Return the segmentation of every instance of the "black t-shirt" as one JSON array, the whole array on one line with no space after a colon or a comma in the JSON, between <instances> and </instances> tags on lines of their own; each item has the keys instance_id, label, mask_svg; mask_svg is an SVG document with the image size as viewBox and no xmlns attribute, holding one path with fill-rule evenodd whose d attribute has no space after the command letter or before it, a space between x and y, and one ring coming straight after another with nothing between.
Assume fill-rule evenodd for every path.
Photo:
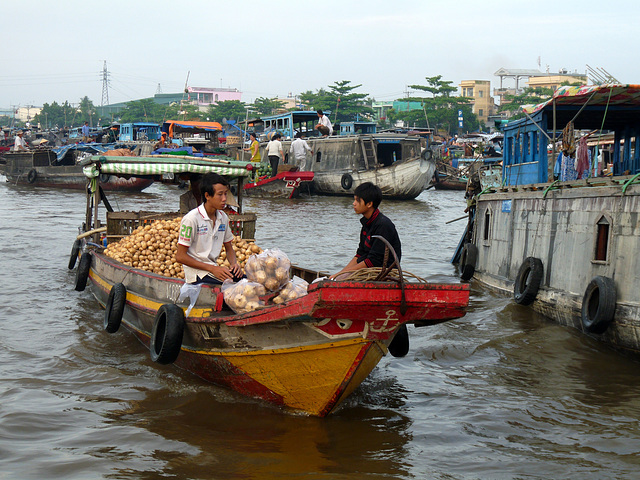
<instances>
[{"instance_id":1,"label":"black t-shirt","mask_svg":"<svg viewBox=\"0 0 640 480\"><path fill-rule=\"evenodd\" d=\"M367 267L382 267L386 245L382 240L375 238L371 238L375 235L381 236L389 242L395 251L399 261L401 260L401 243L394 224L390 219L382 214L377 208L369 219L361 218L362 227L359 246L356 253L359 263L364 261ZM387 266L394 262L393 256L390 252L388 257Z\"/></svg>"}]
</instances>

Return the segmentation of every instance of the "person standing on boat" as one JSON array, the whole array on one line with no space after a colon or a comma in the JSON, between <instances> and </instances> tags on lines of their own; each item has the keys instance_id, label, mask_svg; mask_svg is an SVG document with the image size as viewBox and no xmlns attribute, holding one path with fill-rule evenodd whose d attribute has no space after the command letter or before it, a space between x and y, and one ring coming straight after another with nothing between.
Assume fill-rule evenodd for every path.
<instances>
[{"instance_id":1,"label":"person standing on boat","mask_svg":"<svg viewBox=\"0 0 640 480\"><path fill-rule=\"evenodd\" d=\"M395 251L399 262L401 258L401 242L393 222L379 211L378 207L382 199L382 191L378 186L370 182L366 182L357 186L354 191L353 207L356 214L362 215L360 221L362 225L360 236L360 242L356 254L344 268L329 278L336 280L344 279L355 271L366 268L389 266L395 260L390 252L387 264L383 266L386 245L381 239L372 236L380 236L389 242Z\"/></svg>"},{"instance_id":2,"label":"person standing on boat","mask_svg":"<svg viewBox=\"0 0 640 480\"><path fill-rule=\"evenodd\" d=\"M280 133L275 133L272 138L267 145L266 150L272 170L271 177L274 177L278 172L278 165L282 157L284 164L284 153L282 145L280 141L281 135Z\"/></svg>"},{"instance_id":3,"label":"person standing on boat","mask_svg":"<svg viewBox=\"0 0 640 480\"><path fill-rule=\"evenodd\" d=\"M332 125L328 117L324 115L322 110L318 108L317 113L319 119L318 123L315 127L322 135L324 138L333 134L333 130Z\"/></svg>"},{"instance_id":4,"label":"person standing on boat","mask_svg":"<svg viewBox=\"0 0 640 480\"><path fill-rule=\"evenodd\" d=\"M181 223L176 256L176 260L183 265L186 283L195 284L220 284L227 279L239 280L242 276L242 270L237 262L235 253L232 247L233 234L229 226L229 218L223 211L227 204L227 195L229 191L229 183L224 177L215 173L207 173L202 178L200 188L204 202L184 216ZM224 245L230 268L218 266L216 262Z\"/></svg>"},{"instance_id":5,"label":"person standing on boat","mask_svg":"<svg viewBox=\"0 0 640 480\"><path fill-rule=\"evenodd\" d=\"M84 143L88 143L90 131L88 122L86 120L83 125L81 131L83 136L82 141Z\"/></svg>"},{"instance_id":6,"label":"person standing on boat","mask_svg":"<svg viewBox=\"0 0 640 480\"><path fill-rule=\"evenodd\" d=\"M14 140L14 149L12 149L16 152L23 151L28 151L26 142L23 137L23 131L19 129L16 133L16 136Z\"/></svg>"},{"instance_id":7,"label":"person standing on boat","mask_svg":"<svg viewBox=\"0 0 640 480\"><path fill-rule=\"evenodd\" d=\"M261 162L260 148L259 143L257 140L256 133L251 131L250 136L250 146L247 151L251 151L251 155L250 162Z\"/></svg>"},{"instance_id":8,"label":"person standing on boat","mask_svg":"<svg viewBox=\"0 0 640 480\"><path fill-rule=\"evenodd\" d=\"M313 154L312 150L304 139L304 133L300 132L295 134L296 139L291 143L290 151L290 155L293 155L296 165L298 165L300 171L304 171L306 167L306 156L307 152L311 152Z\"/></svg>"}]
</instances>

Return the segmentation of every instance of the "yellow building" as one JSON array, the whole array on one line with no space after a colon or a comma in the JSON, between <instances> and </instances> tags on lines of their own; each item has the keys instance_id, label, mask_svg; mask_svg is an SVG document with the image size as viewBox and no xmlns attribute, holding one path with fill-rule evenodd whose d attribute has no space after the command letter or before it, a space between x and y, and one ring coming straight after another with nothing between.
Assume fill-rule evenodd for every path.
<instances>
[{"instance_id":1,"label":"yellow building","mask_svg":"<svg viewBox=\"0 0 640 480\"><path fill-rule=\"evenodd\" d=\"M537 88L537 87L548 88L555 90L564 83L570 83L568 84L579 83L585 86L588 82L588 78L586 74L572 73L563 73L565 72L557 74L551 74L529 77L527 84L528 87Z\"/></svg>"},{"instance_id":2,"label":"yellow building","mask_svg":"<svg viewBox=\"0 0 640 480\"><path fill-rule=\"evenodd\" d=\"M495 104L491 94L490 81L478 80L463 80L460 84L461 96L466 97L471 99L472 109L473 113L478 117L480 124L485 125L488 121L488 117L495 113Z\"/></svg>"}]
</instances>

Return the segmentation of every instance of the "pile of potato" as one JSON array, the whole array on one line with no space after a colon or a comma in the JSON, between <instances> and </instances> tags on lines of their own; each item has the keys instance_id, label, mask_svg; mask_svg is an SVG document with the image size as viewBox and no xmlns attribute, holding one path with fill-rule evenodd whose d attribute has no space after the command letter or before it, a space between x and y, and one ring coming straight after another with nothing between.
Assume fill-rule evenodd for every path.
<instances>
[{"instance_id":1,"label":"pile of potato","mask_svg":"<svg viewBox=\"0 0 640 480\"><path fill-rule=\"evenodd\" d=\"M178 217L170 220L157 220L151 223L137 228L128 236L115 243L110 243L103 253L108 256L124 264L129 266L169 277L184 279L184 272L181 264L175 260L180 224L182 217ZM244 268L248 259L253 255L260 254L263 250L251 240L245 240L237 236L231 241L238 263ZM221 266L229 266L224 247L216 263Z\"/></svg>"},{"instance_id":2,"label":"pile of potato","mask_svg":"<svg viewBox=\"0 0 640 480\"><path fill-rule=\"evenodd\" d=\"M245 268L247 261L251 256L262 253L263 250L251 240L242 239L240 236L236 236L232 241L232 245L235 253L237 261L241 267ZM225 249L223 247L220 256L217 260L218 265L221 266L230 267L230 264L227 258Z\"/></svg>"},{"instance_id":3,"label":"pile of potato","mask_svg":"<svg viewBox=\"0 0 640 480\"><path fill-rule=\"evenodd\" d=\"M244 268L247 278L251 281L263 285L267 291L273 292L278 290L289 281L290 269L291 263L285 254L277 249L268 249L257 255L250 257L246 263Z\"/></svg>"},{"instance_id":4,"label":"pile of potato","mask_svg":"<svg viewBox=\"0 0 640 480\"><path fill-rule=\"evenodd\" d=\"M138 227L128 236L115 243L110 243L103 253L108 256L126 265L169 277L174 277L184 279L184 273L181 265L176 261L175 256L177 249L178 235L181 217L170 220L158 220L146 225Z\"/></svg>"}]
</instances>

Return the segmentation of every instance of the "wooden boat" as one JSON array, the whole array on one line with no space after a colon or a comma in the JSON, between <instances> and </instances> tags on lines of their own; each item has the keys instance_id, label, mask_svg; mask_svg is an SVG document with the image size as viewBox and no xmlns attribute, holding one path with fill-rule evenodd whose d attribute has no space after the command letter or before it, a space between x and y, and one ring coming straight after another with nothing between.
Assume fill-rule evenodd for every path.
<instances>
[{"instance_id":1,"label":"wooden boat","mask_svg":"<svg viewBox=\"0 0 640 480\"><path fill-rule=\"evenodd\" d=\"M313 152L307 169L314 173L313 187L315 192L320 194L353 196L354 188L365 182L372 182L380 187L385 198L404 199L412 199L420 195L431 180L435 170L435 162L431 157L431 151L427 147L427 139L417 135L394 133L376 133L375 125L368 122L349 122L339 133L322 139L313 127L318 119L316 111L295 111L251 121L255 128L262 128L266 131L279 131L284 137L283 146L286 162L291 163L289 153L291 140L296 132L305 132L308 137L307 141ZM266 158L263 145L262 158Z\"/></svg>"},{"instance_id":2,"label":"wooden boat","mask_svg":"<svg viewBox=\"0 0 640 480\"><path fill-rule=\"evenodd\" d=\"M310 285L307 295L280 305L272 305L260 310L238 315L224 306L219 287L203 286L195 306L188 316L183 316L186 305L175 306L183 282L131 268L99 253L86 251L80 261L79 270L90 264L88 277L93 286L92 291L101 305L108 308L106 315L113 311L114 297L125 298L116 290L126 291L122 325L155 353L155 359L165 364L165 353L171 358L176 355L175 364L208 381L228 387L240 393L312 415L325 416L334 410L368 375L386 353L396 333L404 324L432 325L464 315L469 296L468 286L463 284L400 284L393 282L340 282L325 280Z\"/></svg>"},{"instance_id":3,"label":"wooden boat","mask_svg":"<svg viewBox=\"0 0 640 480\"><path fill-rule=\"evenodd\" d=\"M88 181L81 165L75 163L75 156L68 155L60 161L52 149L45 148L23 152L6 152L3 157L4 163L0 165L0 173L5 175L7 182L20 185L29 185L41 187L70 189L77 190L86 190ZM106 191L123 191L136 192L141 191L151 185L153 180L146 178L127 178L115 175L104 175L100 186Z\"/></svg>"},{"instance_id":4,"label":"wooden boat","mask_svg":"<svg viewBox=\"0 0 640 480\"><path fill-rule=\"evenodd\" d=\"M101 231L108 241L130 231L151 215L123 212L119 221L108 214L106 227L92 212L101 204L100 190L94 184L92 196L88 196L86 228L93 228L74 242L69 268L73 268L82 243L86 240L76 273L76 290L83 290L90 281L93 293L105 310L105 330L115 332L121 324L148 347L153 360L162 364L172 363L208 381L229 387L242 394L312 415L324 416L334 411L367 376L389 349L396 335L406 335L406 325L427 326L463 316L469 300L469 287L464 284L409 283L405 281L399 264L391 279L381 275L379 281L334 281L323 279L310 285L307 294L294 300L237 315L226 306L219 286L202 286L192 309L178 301L184 281L155 274L122 264L104 254L98 236ZM139 174L193 172L215 171L238 179L238 190L242 193L242 179L250 174L243 162L205 163L207 159L177 159L171 163L161 164L161 159L148 159L149 164L117 164L122 158L95 157L85 170L93 180L99 164L102 172L135 171ZM321 273L295 268L293 273L310 282ZM253 235L253 230L242 228L246 235ZM261 298L268 302L270 295Z\"/></svg>"},{"instance_id":5,"label":"wooden boat","mask_svg":"<svg viewBox=\"0 0 640 480\"><path fill-rule=\"evenodd\" d=\"M255 183L248 183L244 185L244 194L251 196L255 196L277 198L298 198L301 192L309 192L314 176L314 172L283 171L270 178L266 178Z\"/></svg>"},{"instance_id":6,"label":"wooden boat","mask_svg":"<svg viewBox=\"0 0 640 480\"><path fill-rule=\"evenodd\" d=\"M504 127L505 143L501 186L485 190L477 199L472 241L463 247L460 269L490 288L513 295L515 303L526 305L561 324L573 327L612 346L629 351L640 352L640 282L639 271L640 243L638 212L640 208L640 156L636 147L640 132L636 120L640 114L640 85L603 85L576 87L560 87L551 99L539 105L525 108L526 118L511 122ZM614 142L599 143L598 137L592 135L586 145L592 155L584 178L573 180L561 177L555 181L550 177L557 159L556 143L561 140L568 152L575 140L574 129L607 134ZM611 160L612 176L601 176L604 166L596 162L604 151ZM564 164L575 179L574 159Z\"/></svg>"}]
</instances>

